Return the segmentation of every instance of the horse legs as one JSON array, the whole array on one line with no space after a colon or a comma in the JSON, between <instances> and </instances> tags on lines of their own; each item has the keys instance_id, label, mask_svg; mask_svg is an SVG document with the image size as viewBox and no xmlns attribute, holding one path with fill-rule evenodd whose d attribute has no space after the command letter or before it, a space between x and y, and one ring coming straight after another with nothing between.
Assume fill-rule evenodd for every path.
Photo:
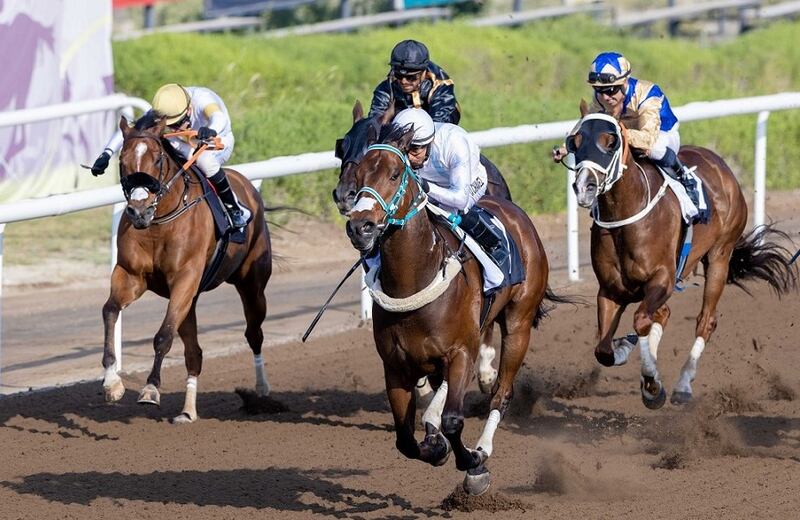
<instances>
[{"instance_id":1,"label":"horse legs","mask_svg":"<svg viewBox=\"0 0 800 520\"><path fill-rule=\"evenodd\" d=\"M681 370L680 376L671 396L671 403L676 404L684 404L690 401L692 397L691 383L696 376L697 364L706 344L717 325L717 320L715 314L717 305L727 280L729 265L730 249L714 253L709 263L705 265L706 277L704 288L703 302L701 311L697 318L696 333L696 339L688 357Z\"/></svg>"},{"instance_id":2,"label":"horse legs","mask_svg":"<svg viewBox=\"0 0 800 520\"><path fill-rule=\"evenodd\" d=\"M469 358L466 348L452 348L447 360L445 372L445 378L449 385L442 418L442 431L451 445L456 458L456 465L457 469L464 471L477 467L487 458L485 452L479 452L466 448L461 438L464 423L463 408L463 399L473 374L474 361Z\"/></svg>"},{"instance_id":3,"label":"horse legs","mask_svg":"<svg viewBox=\"0 0 800 520\"><path fill-rule=\"evenodd\" d=\"M634 328L638 336L638 344L640 348L641 366L641 373L640 388L643 402L647 408L656 409L661 408L666 400L666 393L663 387L657 367L657 351L663 332L663 326L669 315L669 310L665 304L671 293L671 278L667 272L660 272L646 285L644 298L634 316Z\"/></svg>"},{"instance_id":4,"label":"horse legs","mask_svg":"<svg viewBox=\"0 0 800 520\"><path fill-rule=\"evenodd\" d=\"M175 332L179 324L183 323L192 307L199 282L199 275L191 274L180 278L170 285L170 297L165 318L154 339L154 347L155 355L152 369L147 379L147 383L140 393L138 400L139 404L160 404L160 396L159 392L161 367L164 358L171 348ZM201 273L203 268L193 269L187 266L186 271L194 273Z\"/></svg>"},{"instance_id":5,"label":"horse legs","mask_svg":"<svg viewBox=\"0 0 800 520\"><path fill-rule=\"evenodd\" d=\"M482 337L479 353L478 381L481 392L485 394L491 394L499 372L492 366L492 362L496 356L496 350L492 344L494 324L489 324L486 329Z\"/></svg>"},{"instance_id":6,"label":"horse legs","mask_svg":"<svg viewBox=\"0 0 800 520\"><path fill-rule=\"evenodd\" d=\"M122 398L125 390L123 382L115 370L116 359L114 349L114 331L119 312L141 296L146 289L146 284L141 276L134 276L118 265L114 267L111 279L111 290L110 295L103 307L102 312L105 333L102 365L105 371L103 383L104 394L106 402L115 402Z\"/></svg>"},{"instance_id":7,"label":"horse legs","mask_svg":"<svg viewBox=\"0 0 800 520\"><path fill-rule=\"evenodd\" d=\"M415 459L420 459L420 449L414 437L416 405L412 396L413 382L407 381L408 378L391 371L390 367L384 365L385 379L388 399L391 407L395 425L396 435L396 447L406 458Z\"/></svg>"},{"instance_id":8,"label":"horse legs","mask_svg":"<svg viewBox=\"0 0 800 520\"><path fill-rule=\"evenodd\" d=\"M246 320L246 327L245 336L253 354L256 381L255 388L256 394L263 397L269 395L271 388L267 377L262 354L263 336L262 325L266 316L267 305L264 290L269 274L265 278L247 277L236 286L242 302Z\"/></svg>"},{"instance_id":9,"label":"horse legs","mask_svg":"<svg viewBox=\"0 0 800 520\"><path fill-rule=\"evenodd\" d=\"M608 296L601 289L597 294L598 312L598 343L595 349L595 356L598 362L604 366L618 366L626 363L634 344L624 339L617 341L612 338L618 327L620 319L627 306L619 303Z\"/></svg>"},{"instance_id":10,"label":"horse legs","mask_svg":"<svg viewBox=\"0 0 800 520\"><path fill-rule=\"evenodd\" d=\"M184 351L185 363L187 371L187 384L184 407L181 413L172 419L174 424L194 422L197 418L196 406L197 384L197 380L202 369L202 351L199 345L197 336L196 305L197 299L195 298L186 317L179 327L178 332L184 345Z\"/></svg>"}]
</instances>

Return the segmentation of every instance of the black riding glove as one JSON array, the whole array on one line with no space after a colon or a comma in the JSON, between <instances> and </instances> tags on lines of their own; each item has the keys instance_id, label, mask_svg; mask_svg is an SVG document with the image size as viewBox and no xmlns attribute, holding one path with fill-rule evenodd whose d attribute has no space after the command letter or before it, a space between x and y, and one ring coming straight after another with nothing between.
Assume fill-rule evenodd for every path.
<instances>
[{"instance_id":1,"label":"black riding glove","mask_svg":"<svg viewBox=\"0 0 800 520\"><path fill-rule=\"evenodd\" d=\"M111 155L105 150L96 160L91 168L91 172L93 176L98 176L103 174L109 165Z\"/></svg>"},{"instance_id":2,"label":"black riding glove","mask_svg":"<svg viewBox=\"0 0 800 520\"><path fill-rule=\"evenodd\" d=\"M213 129L208 127L200 127L197 132L197 138L200 140L207 140L217 136L217 132Z\"/></svg>"}]
</instances>

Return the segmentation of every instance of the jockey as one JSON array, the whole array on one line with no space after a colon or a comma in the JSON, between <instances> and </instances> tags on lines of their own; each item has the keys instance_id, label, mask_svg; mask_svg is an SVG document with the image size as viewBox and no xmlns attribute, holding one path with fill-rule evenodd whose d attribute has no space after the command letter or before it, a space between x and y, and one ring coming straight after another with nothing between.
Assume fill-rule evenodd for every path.
<instances>
[{"instance_id":1,"label":"jockey","mask_svg":"<svg viewBox=\"0 0 800 520\"><path fill-rule=\"evenodd\" d=\"M429 51L423 43L413 40L405 40L397 44L391 52L390 63L391 68L386 79L375 88L368 117L383 114L393 100L396 112L412 107L421 108L428 112L435 122L458 124L460 117L460 109L455 96L453 82L441 68L429 60Z\"/></svg>"},{"instance_id":2,"label":"jockey","mask_svg":"<svg viewBox=\"0 0 800 520\"><path fill-rule=\"evenodd\" d=\"M631 65L625 57L616 52L605 52L598 55L593 61L588 77L588 82L594 90L594 98L588 113L606 113L613 116L622 122L628 130L628 142L631 147L644 151L653 162L682 183L695 206L699 209L696 183L690 174L690 170L679 160L677 154L680 148L679 122L671 109L668 99L659 86L649 81L637 79L631 76ZM553 150L553 159L558 162L568 154L563 146Z\"/></svg>"},{"instance_id":3,"label":"jockey","mask_svg":"<svg viewBox=\"0 0 800 520\"><path fill-rule=\"evenodd\" d=\"M247 223L250 216L249 210L241 205L230 186L222 166L230 157L233 151L234 141L229 115L221 98L211 90L203 87L185 87L171 82L159 88L153 99L152 105L154 111L165 118L170 131L193 129L197 130L197 139L205 140L220 136L224 148L215 150L207 150L198 156L195 164L211 182L229 214L234 228L243 228ZM122 148L123 141L122 132L117 130L91 168L92 174L96 176L104 173L109 164L110 157ZM188 159L194 152L194 147L189 141L180 137L172 137L167 140L181 156Z\"/></svg>"},{"instance_id":4,"label":"jockey","mask_svg":"<svg viewBox=\"0 0 800 520\"><path fill-rule=\"evenodd\" d=\"M487 190L487 173L480 161L480 149L465 130L458 126L448 123L435 123L427 112L418 108L408 108L395 115L393 123L401 127L413 125L414 133L408 155L410 165L420 178L424 189L433 203L460 216L459 226L477 242L493 259L498 265L503 265L508 253L502 246L503 234L491 221L492 216L480 208L477 203Z\"/></svg>"}]
</instances>

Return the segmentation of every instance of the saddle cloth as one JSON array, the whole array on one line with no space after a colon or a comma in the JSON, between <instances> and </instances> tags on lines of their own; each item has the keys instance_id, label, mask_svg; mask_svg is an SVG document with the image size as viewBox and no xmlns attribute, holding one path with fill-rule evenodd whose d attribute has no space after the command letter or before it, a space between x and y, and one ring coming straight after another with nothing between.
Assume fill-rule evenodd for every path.
<instances>
[{"instance_id":1,"label":"saddle cloth","mask_svg":"<svg viewBox=\"0 0 800 520\"><path fill-rule=\"evenodd\" d=\"M232 228L229 218L218 195L213 187L206 177L193 164L191 171L200 183L203 189L204 197L212 214L215 228L215 235L218 240L223 237L228 236L231 242L240 244L244 243L246 235L244 230ZM254 212L250 211L251 217Z\"/></svg>"},{"instance_id":2,"label":"saddle cloth","mask_svg":"<svg viewBox=\"0 0 800 520\"><path fill-rule=\"evenodd\" d=\"M696 207L688 195L684 186L680 181L665 173L663 169L657 166L659 172L662 176L669 187L676 196L679 202L682 216L686 224L692 224L697 219L702 212L709 213L708 201L705 190L705 186L701 178L693 170L690 174L696 183L697 187L699 202L699 207Z\"/></svg>"}]
</instances>

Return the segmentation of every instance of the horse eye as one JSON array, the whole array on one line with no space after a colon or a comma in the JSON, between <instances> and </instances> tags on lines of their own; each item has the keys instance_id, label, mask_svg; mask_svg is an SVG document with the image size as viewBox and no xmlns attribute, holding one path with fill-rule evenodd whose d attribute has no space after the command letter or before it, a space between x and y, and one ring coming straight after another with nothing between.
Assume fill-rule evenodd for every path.
<instances>
[{"instance_id":1,"label":"horse eye","mask_svg":"<svg viewBox=\"0 0 800 520\"><path fill-rule=\"evenodd\" d=\"M576 137L573 135L566 137L565 144L567 151L574 154L577 150L577 148Z\"/></svg>"}]
</instances>

